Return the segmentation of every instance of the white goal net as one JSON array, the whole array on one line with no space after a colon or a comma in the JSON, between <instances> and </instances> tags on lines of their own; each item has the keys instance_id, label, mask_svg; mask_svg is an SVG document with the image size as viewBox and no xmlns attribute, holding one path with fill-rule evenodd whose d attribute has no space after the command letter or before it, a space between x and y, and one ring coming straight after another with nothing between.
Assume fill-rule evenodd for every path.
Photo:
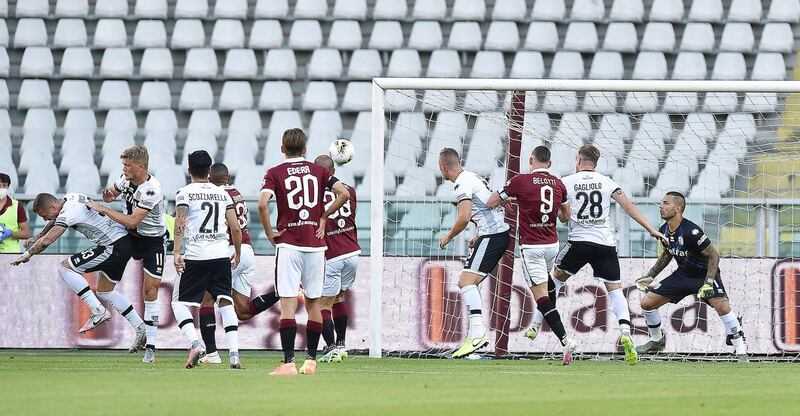
<instances>
[{"instance_id":1,"label":"white goal net","mask_svg":"<svg viewBox=\"0 0 800 416\"><path fill-rule=\"evenodd\" d=\"M512 174L529 172L528 159L534 146L544 144L552 150L552 173L560 177L574 172L577 149L584 144L594 144L602 154L597 170L612 177L657 228L662 224L657 204L667 191L678 191L687 196L686 218L701 226L721 253L721 275L734 311L740 316L750 354L767 359L797 359L800 352L800 260L800 159L800 82L687 82L655 81L375 79L373 87L372 183L371 355L447 356L466 335L468 313L456 286L474 229L470 227L441 251L438 240L452 226L457 212L451 183L442 179L437 155L445 146L459 151L464 168L485 177L491 189L499 191ZM480 286L484 302L483 316L493 342L483 352L494 356L545 355L561 352L560 343L546 326L534 343L524 337L536 307L522 274L518 250L514 243L497 269ZM583 357L618 356L618 326L604 288L587 267L569 280L556 303L568 334L577 339ZM712 308L690 296L660 309L667 345L662 357L682 359L724 359L731 356L722 322ZM612 207L624 291L629 301L636 345L649 340L639 301L643 295L633 283L653 265L660 249L657 243L619 208ZM505 209L507 222L516 222L516 207L512 204ZM559 224L560 243L567 241L566 228ZM656 280L665 277L675 267L674 262Z\"/></svg>"}]
</instances>

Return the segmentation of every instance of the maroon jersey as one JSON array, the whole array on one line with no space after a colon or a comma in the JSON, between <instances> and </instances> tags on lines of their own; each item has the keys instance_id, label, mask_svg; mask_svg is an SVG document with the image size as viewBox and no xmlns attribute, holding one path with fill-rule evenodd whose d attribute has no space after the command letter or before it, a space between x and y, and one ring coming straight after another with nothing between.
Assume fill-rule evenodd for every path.
<instances>
[{"instance_id":1,"label":"maroon jersey","mask_svg":"<svg viewBox=\"0 0 800 416\"><path fill-rule=\"evenodd\" d=\"M252 245L251 239L248 232L249 216L249 210L247 206L245 198L242 196L236 188L230 185L221 186L227 192L234 202L234 208L242 234L242 244ZM229 241L230 245L233 245L232 237L229 237Z\"/></svg>"},{"instance_id":2,"label":"maroon jersey","mask_svg":"<svg viewBox=\"0 0 800 416\"><path fill-rule=\"evenodd\" d=\"M326 239L327 249L325 254L327 260L336 260L360 254L360 246L358 242L357 232L355 224L356 206L356 194L354 188L348 186L349 196L349 200L336 212L329 217L326 224ZM330 191L325 191L325 210L329 207L336 198L334 193Z\"/></svg>"},{"instance_id":3,"label":"maroon jersey","mask_svg":"<svg viewBox=\"0 0 800 416\"><path fill-rule=\"evenodd\" d=\"M285 231L276 241L276 247L285 247L307 252L322 251L326 249L325 240L315 236L318 225L324 211L324 195L325 189L330 189L338 180L325 168L299 157L288 159L267 171L264 178L261 192L267 192L273 195L277 204L277 230Z\"/></svg>"},{"instance_id":4,"label":"maroon jersey","mask_svg":"<svg viewBox=\"0 0 800 416\"><path fill-rule=\"evenodd\" d=\"M520 174L511 178L500 193L500 197L505 200L510 197L516 197L519 211L518 229L521 246L553 244L558 242L558 236L556 228L556 221L558 212L561 205L567 202L566 189L562 181L544 169L537 169L528 174Z\"/></svg>"}]
</instances>

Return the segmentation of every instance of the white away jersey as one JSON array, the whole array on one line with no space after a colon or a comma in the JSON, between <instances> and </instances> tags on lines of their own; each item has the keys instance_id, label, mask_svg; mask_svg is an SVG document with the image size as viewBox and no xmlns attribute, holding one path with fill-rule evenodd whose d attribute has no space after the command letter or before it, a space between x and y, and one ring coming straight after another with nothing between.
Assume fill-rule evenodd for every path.
<instances>
[{"instance_id":1,"label":"white away jersey","mask_svg":"<svg viewBox=\"0 0 800 416\"><path fill-rule=\"evenodd\" d=\"M454 191L457 196L457 202L459 203L464 200L471 200L472 204L471 216L470 220L476 225L479 236L499 233L509 229L509 225L504 222L504 209L500 206L494 209L490 209L487 204L492 194L487 183L483 178L472 172L464 170L457 177L454 182Z\"/></svg>"},{"instance_id":2,"label":"white away jersey","mask_svg":"<svg viewBox=\"0 0 800 416\"><path fill-rule=\"evenodd\" d=\"M613 193L621 188L608 176L592 171L581 171L561 179L567 190L567 199L571 206L571 215L569 224L568 241L585 241L608 246L616 246L615 234L610 221L610 207Z\"/></svg>"},{"instance_id":3,"label":"white away jersey","mask_svg":"<svg viewBox=\"0 0 800 416\"><path fill-rule=\"evenodd\" d=\"M226 209L233 209L233 201L224 189L208 182L192 183L179 189L176 195L176 206L188 206L188 212L184 237L185 245L185 259L190 260L209 260L229 257L228 252L228 229L226 219Z\"/></svg>"},{"instance_id":4,"label":"white away jersey","mask_svg":"<svg viewBox=\"0 0 800 416\"><path fill-rule=\"evenodd\" d=\"M85 236L94 243L101 246L110 246L119 239L126 236L127 232L123 226L104 215L87 207L85 204L89 199L87 196L76 193L67 193L64 198L64 204L55 221L55 225L66 227L71 227Z\"/></svg>"},{"instance_id":5,"label":"white away jersey","mask_svg":"<svg viewBox=\"0 0 800 416\"><path fill-rule=\"evenodd\" d=\"M135 230L128 230L132 233L140 236L153 237L160 237L166 234L166 226L162 218L164 211L164 199L160 183L155 177L148 175L148 179L143 183L138 186L134 185L122 175L114 184L115 189L123 195L126 215L131 215L136 207L150 211L140 223Z\"/></svg>"}]
</instances>

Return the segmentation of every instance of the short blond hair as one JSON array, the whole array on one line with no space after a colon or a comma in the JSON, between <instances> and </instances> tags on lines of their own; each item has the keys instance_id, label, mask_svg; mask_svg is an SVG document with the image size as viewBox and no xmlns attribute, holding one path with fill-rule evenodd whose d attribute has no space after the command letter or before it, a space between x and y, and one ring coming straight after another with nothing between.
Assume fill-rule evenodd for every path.
<instances>
[{"instance_id":1,"label":"short blond hair","mask_svg":"<svg viewBox=\"0 0 800 416\"><path fill-rule=\"evenodd\" d=\"M120 156L121 159L127 159L134 163L143 165L147 166L149 163L149 155L147 149L143 146L136 146L129 148L125 149Z\"/></svg>"}]
</instances>

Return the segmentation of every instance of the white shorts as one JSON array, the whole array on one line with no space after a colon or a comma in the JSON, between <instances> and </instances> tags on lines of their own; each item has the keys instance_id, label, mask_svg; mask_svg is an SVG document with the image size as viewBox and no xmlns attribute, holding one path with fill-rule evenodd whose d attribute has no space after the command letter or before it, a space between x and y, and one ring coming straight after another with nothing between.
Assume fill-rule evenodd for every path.
<instances>
[{"instance_id":1,"label":"white shorts","mask_svg":"<svg viewBox=\"0 0 800 416\"><path fill-rule=\"evenodd\" d=\"M340 293L351 288L355 280L358 267L358 254L353 256L341 259L326 262L325 276L322 294L325 297L335 297Z\"/></svg>"},{"instance_id":2,"label":"white shorts","mask_svg":"<svg viewBox=\"0 0 800 416\"><path fill-rule=\"evenodd\" d=\"M242 244L241 249L240 262L237 268L232 271L232 286L233 290L247 297L251 296L252 279L255 273L255 255L252 246L248 244ZM235 250L233 246L229 246L229 255L232 256Z\"/></svg>"},{"instance_id":3,"label":"white shorts","mask_svg":"<svg viewBox=\"0 0 800 416\"><path fill-rule=\"evenodd\" d=\"M279 297L295 297L299 295L301 284L306 297L313 299L321 297L325 272L325 251L304 252L284 247L278 247L276 253L276 289Z\"/></svg>"},{"instance_id":4,"label":"white shorts","mask_svg":"<svg viewBox=\"0 0 800 416\"><path fill-rule=\"evenodd\" d=\"M523 263L523 269L525 278L530 286L539 285L547 282L550 273L553 268L554 262L559 250L558 242L554 244L534 246L528 246L521 248L521 252Z\"/></svg>"}]
</instances>

